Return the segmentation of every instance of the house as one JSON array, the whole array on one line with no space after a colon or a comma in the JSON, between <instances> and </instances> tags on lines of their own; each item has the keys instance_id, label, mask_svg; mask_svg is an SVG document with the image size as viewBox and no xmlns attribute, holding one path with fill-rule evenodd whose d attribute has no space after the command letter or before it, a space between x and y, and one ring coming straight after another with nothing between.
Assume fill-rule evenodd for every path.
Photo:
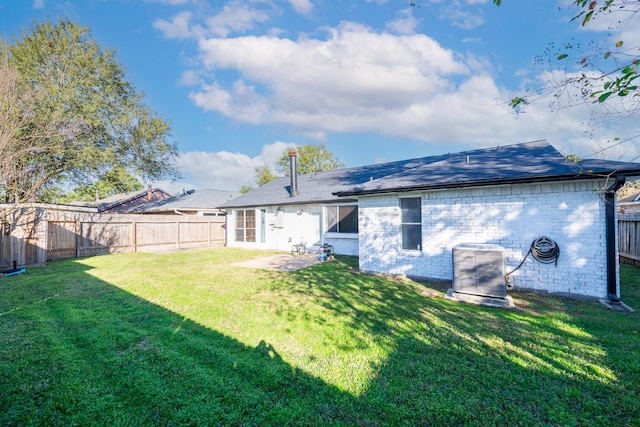
<instances>
[{"instance_id":1,"label":"house","mask_svg":"<svg viewBox=\"0 0 640 427\"><path fill-rule=\"evenodd\" d=\"M207 216L222 216L227 215L225 211L218 208L219 205L232 199L239 196L240 193L219 190L207 189L201 190L189 190L179 195L136 206L128 210L129 213L156 214L169 214Z\"/></svg>"},{"instance_id":2,"label":"house","mask_svg":"<svg viewBox=\"0 0 640 427\"><path fill-rule=\"evenodd\" d=\"M625 214L640 214L640 189L635 191L625 197L619 198L617 202L618 212Z\"/></svg>"},{"instance_id":3,"label":"house","mask_svg":"<svg viewBox=\"0 0 640 427\"><path fill-rule=\"evenodd\" d=\"M98 213L115 213L127 211L139 205L170 198L170 194L158 188L149 187L143 190L119 194L102 199L98 199L94 201L84 202L73 202L68 205L72 206L83 207L96 209Z\"/></svg>"},{"instance_id":4,"label":"house","mask_svg":"<svg viewBox=\"0 0 640 427\"><path fill-rule=\"evenodd\" d=\"M295 172L295 153L291 154L291 178L280 178L222 205L228 212L227 246L287 250L300 240L310 245L331 244L335 253L359 256L359 269L368 272L449 280L453 278L453 249L462 244L490 244L504 247L509 283L517 288L557 293L620 300L616 236L615 191L624 184L625 176L640 176L640 164L599 160L569 161L545 140L503 146L298 176ZM551 263L538 262L530 253L534 242L544 236L560 248L560 255Z\"/></svg>"}]
</instances>

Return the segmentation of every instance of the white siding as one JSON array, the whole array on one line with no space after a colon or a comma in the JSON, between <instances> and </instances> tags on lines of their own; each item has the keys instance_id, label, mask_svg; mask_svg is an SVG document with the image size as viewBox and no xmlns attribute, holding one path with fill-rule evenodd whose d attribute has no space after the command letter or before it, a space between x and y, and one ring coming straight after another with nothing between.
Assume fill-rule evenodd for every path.
<instances>
[{"instance_id":1,"label":"white siding","mask_svg":"<svg viewBox=\"0 0 640 427\"><path fill-rule=\"evenodd\" d=\"M323 207L318 205L282 208L278 213L276 208L265 208L264 223L265 241L261 243L261 209L256 209L256 242L235 242L235 210L229 210L227 216L227 246L255 249L264 249L287 251L291 250L291 246L302 241L306 243L309 250L317 249L322 243L327 243L333 246L334 254L357 256L359 248L358 241L358 234L324 233Z\"/></svg>"},{"instance_id":2,"label":"white siding","mask_svg":"<svg viewBox=\"0 0 640 427\"><path fill-rule=\"evenodd\" d=\"M291 250L292 245L304 241L308 246L320 244L320 229L321 207L314 207L304 206L299 208L295 207L283 208L279 211L275 208L264 208L264 227L262 223L262 209L256 209L256 242L235 242L235 210L229 210L227 217L227 246L257 249L266 249L287 251ZM260 237L264 229L264 243Z\"/></svg>"},{"instance_id":3,"label":"white siding","mask_svg":"<svg viewBox=\"0 0 640 427\"><path fill-rule=\"evenodd\" d=\"M452 280L452 247L462 243L489 243L499 245L506 249L507 273L518 266L528 251L532 242L539 237L547 236L557 242L561 250L558 264L541 264L530 256L521 268L511 276L511 282L515 287L597 297L606 297L606 273L605 204L595 189L604 183L582 182L537 184L426 192L417 194L422 197L422 251L402 251L401 246L399 201L397 195L361 197L359 203L359 237L360 267L363 271Z\"/></svg>"}]
</instances>

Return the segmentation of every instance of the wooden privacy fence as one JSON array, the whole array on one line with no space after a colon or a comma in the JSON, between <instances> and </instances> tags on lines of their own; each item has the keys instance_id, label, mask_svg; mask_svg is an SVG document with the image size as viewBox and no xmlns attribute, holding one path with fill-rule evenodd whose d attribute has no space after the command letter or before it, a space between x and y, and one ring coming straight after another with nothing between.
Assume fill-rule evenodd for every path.
<instances>
[{"instance_id":1,"label":"wooden privacy fence","mask_svg":"<svg viewBox=\"0 0 640 427\"><path fill-rule=\"evenodd\" d=\"M188 248L224 246L226 235L224 216L145 215L139 214L103 214L57 209L40 206L27 206L23 207L0 208L1 233L0 238L0 267L11 266L14 261L20 266L44 264L48 260L52 260L121 252L157 252Z\"/></svg>"},{"instance_id":2,"label":"wooden privacy fence","mask_svg":"<svg viewBox=\"0 0 640 427\"><path fill-rule=\"evenodd\" d=\"M622 214L618 216L619 253L621 261L636 265L640 265L640 214Z\"/></svg>"}]
</instances>

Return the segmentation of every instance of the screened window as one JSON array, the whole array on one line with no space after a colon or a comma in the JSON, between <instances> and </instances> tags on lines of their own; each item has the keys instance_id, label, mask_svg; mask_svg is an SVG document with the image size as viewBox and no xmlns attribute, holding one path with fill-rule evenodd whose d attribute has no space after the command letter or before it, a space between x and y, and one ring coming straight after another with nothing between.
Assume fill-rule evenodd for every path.
<instances>
[{"instance_id":1,"label":"screened window","mask_svg":"<svg viewBox=\"0 0 640 427\"><path fill-rule=\"evenodd\" d=\"M402 240L402 249L415 250L421 250L422 246L422 232L421 209L421 197L416 197L414 198L400 198L401 218Z\"/></svg>"},{"instance_id":2,"label":"screened window","mask_svg":"<svg viewBox=\"0 0 640 427\"><path fill-rule=\"evenodd\" d=\"M327 232L338 233L358 233L358 205L344 205L342 206L332 206L326 207L327 223Z\"/></svg>"},{"instance_id":3,"label":"screened window","mask_svg":"<svg viewBox=\"0 0 640 427\"><path fill-rule=\"evenodd\" d=\"M255 210L235 210L235 240L238 242L256 242L256 219Z\"/></svg>"}]
</instances>

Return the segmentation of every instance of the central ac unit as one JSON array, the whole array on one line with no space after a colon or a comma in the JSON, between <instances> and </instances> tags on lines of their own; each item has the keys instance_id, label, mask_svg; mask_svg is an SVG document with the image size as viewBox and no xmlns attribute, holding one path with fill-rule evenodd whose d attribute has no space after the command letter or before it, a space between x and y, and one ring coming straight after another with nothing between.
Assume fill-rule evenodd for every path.
<instances>
[{"instance_id":1,"label":"central ac unit","mask_svg":"<svg viewBox=\"0 0 640 427\"><path fill-rule=\"evenodd\" d=\"M448 298L494 306L512 306L511 299L507 295L505 272L505 250L498 245L486 244L461 244L453 248L453 278L452 289L447 293Z\"/></svg>"}]
</instances>

